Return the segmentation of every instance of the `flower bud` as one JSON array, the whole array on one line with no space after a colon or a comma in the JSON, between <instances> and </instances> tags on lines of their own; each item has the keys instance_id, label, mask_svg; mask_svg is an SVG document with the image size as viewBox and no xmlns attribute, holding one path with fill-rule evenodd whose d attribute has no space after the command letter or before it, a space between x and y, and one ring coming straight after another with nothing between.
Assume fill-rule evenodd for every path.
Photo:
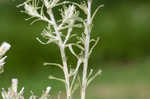
<instances>
[{"instance_id":1,"label":"flower bud","mask_svg":"<svg viewBox=\"0 0 150 99\"><path fill-rule=\"evenodd\" d=\"M13 92L17 93L18 81L17 79L12 79L12 88Z\"/></svg>"},{"instance_id":2,"label":"flower bud","mask_svg":"<svg viewBox=\"0 0 150 99\"><path fill-rule=\"evenodd\" d=\"M24 3L25 6L24 7L27 13L32 16L35 17L40 17L40 16L36 8L31 5L30 5L26 3Z\"/></svg>"},{"instance_id":3,"label":"flower bud","mask_svg":"<svg viewBox=\"0 0 150 99\"><path fill-rule=\"evenodd\" d=\"M0 46L0 57L1 57L10 49L11 45L9 43L5 42L1 44L3 45Z\"/></svg>"},{"instance_id":4,"label":"flower bud","mask_svg":"<svg viewBox=\"0 0 150 99\"><path fill-rule=\"evenodd\" d=\"M51 89L51 87L47 87L45 94L49 94L49 93Z\"/></svg>"}]
</instances>

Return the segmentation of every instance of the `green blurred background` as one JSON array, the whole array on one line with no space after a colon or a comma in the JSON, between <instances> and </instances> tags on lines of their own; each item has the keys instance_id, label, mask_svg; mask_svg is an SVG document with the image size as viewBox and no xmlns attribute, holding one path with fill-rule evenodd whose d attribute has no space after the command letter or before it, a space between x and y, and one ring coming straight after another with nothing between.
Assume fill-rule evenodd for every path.
<instances>
[{"instance_id":1,"label":"green blurred background","mask_svg":"<svg viewBox=\"0 0 150 99\"><path fill-rule=\"evenodd\" d=\"M93 5L93 9L101 4L105 4L105 7L100 10L95 19L94 22L93 36L95 37L100 36L102 40L95 49L90 61L90 67L96 69L100 68L103 70L103 74L97 78L88 90L88 94L87 99L150 99L150 48L150 0L95 0ZM26 97L30 95L30 90L33 90L37 96L48 86L52 86L52 96L56 97L55 96L57 91L64 90L63 84L52 80L48 80L48 76L51 74L60 77L64 74L55 67L44 67L42 62L60 62L59 50L54 44L45 46L41 45L35 38L40 35L40 33L45 26L45 24L41 22L38 22L33 25L30 25L31 21L23 20L29 16L20 13L20 9L16 9L16 5L23 1L9 0L0 0L0 42L6 41L9 42L12 46L11 50L6 54L10 57L7 58L7 63L5 66L5 72L0 75L0 89L3 87L7 89L10 85L11 78L18 78L20 83L20 87L25 86L25 95ZM79 0L80 3L83 0Z\"/></svg>"}]
</instances>

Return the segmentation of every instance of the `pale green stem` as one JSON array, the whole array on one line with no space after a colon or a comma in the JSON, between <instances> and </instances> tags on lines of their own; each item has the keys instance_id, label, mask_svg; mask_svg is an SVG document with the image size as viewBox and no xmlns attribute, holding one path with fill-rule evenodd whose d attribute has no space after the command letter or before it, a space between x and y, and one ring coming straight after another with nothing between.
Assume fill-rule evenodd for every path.
<instances>
[{"instance_id":1,"label":"pale green stem","mask_svg":"<svg viewBox=\"0 0 150 99\"><path fill-rule=\"evenodd\" d=\"M54 16L51 8L50 10L49 8L48 12L51 19L52 20L55 31L58 38L58 45L60 49L61 56L63 65L63 69L65 78L66 87L67 95L67 99L71 99L71 95L70 82L69 74L68 69L67 61L65 51L65 47L63 42L61 38L60 32L58 31L58 27L54 18Z\"/></svg>"},{"instance_id":2,"label":"pale green stem","mask_svg":"<svg viewBox=\"0 0 150 99\"><path fill-rule=\"evenodd\" d=\"M86 95L87 81L87 76L88 64L89 56L90 44L90 40L91 28L90 24L91 26L91 7L92 1L90 0L88 0L88 10L87 21L87 25L85 25L85 31L86 37L84 46L85 48L84 64L83 67L82 83L81 94L81 99L85 99Z\"/></svg>"}]
</instances>

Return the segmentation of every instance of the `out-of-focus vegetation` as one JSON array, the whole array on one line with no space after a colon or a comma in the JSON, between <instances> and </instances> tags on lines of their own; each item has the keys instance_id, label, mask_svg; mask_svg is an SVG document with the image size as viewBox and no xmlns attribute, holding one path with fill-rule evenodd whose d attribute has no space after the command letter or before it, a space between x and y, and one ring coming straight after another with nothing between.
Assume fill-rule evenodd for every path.
<instances>
[{"instance_id":1,"label":"out-of-focus vegetation","mask_svg":"<svg viewBox=\"0 0 150 99\"><path fill-rule=\"evenodd\" d=\"M105 6L97 15L94 22L95 28L94 26L93 33L94 37L101 36L101 41L95 49L90 63L92 67L97 68L103 68L103 73L102 78L98 78L93 87L89 88L89 99L101 99L96 95L100 95L104 99L149 99L150 96L146 93L150 92L149 81L149 69L150 43L150 12L150 2L147 0L95 0L94 4L93 9L101 3L105 4ZM54 74L58 76L62 76L62 72L57 70L57 68L53 67L44 67L42 62L59 62L60 57L58 53L59 51L55 45L50 45L44 46L39 43L35 38L39 36L45 24L41 22L38 22L33 25L28 25L32 22L23 20L29 16L20 13L20 9L17 9L16 6L21 1L9 0L0 0L0 42L6 41L13 45L8 54L7 64L5 66L5 71L0 77L0 88L4 87L7 88L10 84L11 78L19 78L20 82L20 86L25 86L27 92L32 89L37 95L42 92L40 91L50 84L53 88L53 95L57 91L64 88L61 83L54 81L50 81L47 79L49 74ZM28 96L31 93L24 93ZM95 86L97 90L95 91Z\"/></svg>"}]
</instances>

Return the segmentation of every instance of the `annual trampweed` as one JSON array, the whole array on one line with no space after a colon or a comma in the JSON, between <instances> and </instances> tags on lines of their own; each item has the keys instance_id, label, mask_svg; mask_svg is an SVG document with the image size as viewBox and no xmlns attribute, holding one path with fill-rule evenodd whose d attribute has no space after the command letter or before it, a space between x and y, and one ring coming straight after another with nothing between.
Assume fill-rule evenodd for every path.
<instances>
[{"instance_id":1,"label":"annual trampweed","mask_svg":"<svg viewBox=\"0 0 150 99\"><path fill-rule=\"evenodd\" d=\"M81 3L80 4L75 2L70 1L52 0L25 0L27 1L22 4L18 5L18 7L24 7L24 12L30 16L27 20L32 18L36 19L31 23L33 23L37 21L43 21L47 23L47 25L43 30L41 34L41 35L45 40L46 41L42 41L38 36L37 40L42 44L46 45L52 43L56 44L60 51L61 58L62 62L60 63L53 63L45 62L44 65L47 65L56 66L63 71L64 75L64 78L58 78L53 76L49 76L49 79L52 79L60 81L65 84L66 92L66 99L72 99L74 93L79 87L81 91L81 95L80 99L85 99L86 94L86 90L88 86L97 76L101 74L101 70L97 71L98 72L94 74L92 69L89 68L89 59L95 46L96 46L99 40L99 38L95 39L91 38L93 24L93 20L97 12L104 5L100 5L92 14L91 8L93 0L88 0ZM17 85L18 83L16 79L12 79L12 87L10 87L7 93L4 89L2 93L3 99L23 99L23 88L18 94L17 89ZM73 65L75 66L70 66L69 61L70 61L67 57L66 51L68 48L71 54L72 52L72 57L76 57L76 64ZM49 99L49 95L50 87L48 87L46 91L41 97L40 99ZM60 19L56 18L53 11L55 7L60 6L61 7L57 9L60 13ZM82 29L82 33L75 33L77 32L72 30L76 28ZM80 10L84 13L86 17L82 17L80 14ZM83 69L82 75L79 75L79 69ZM34 99L36 98L33 94L30 98L30 99ZM76 50L74 49L78 49L78 53ZM76 39L77 40L72 40L72 39Z\"/></svg>"}]
</instances>

